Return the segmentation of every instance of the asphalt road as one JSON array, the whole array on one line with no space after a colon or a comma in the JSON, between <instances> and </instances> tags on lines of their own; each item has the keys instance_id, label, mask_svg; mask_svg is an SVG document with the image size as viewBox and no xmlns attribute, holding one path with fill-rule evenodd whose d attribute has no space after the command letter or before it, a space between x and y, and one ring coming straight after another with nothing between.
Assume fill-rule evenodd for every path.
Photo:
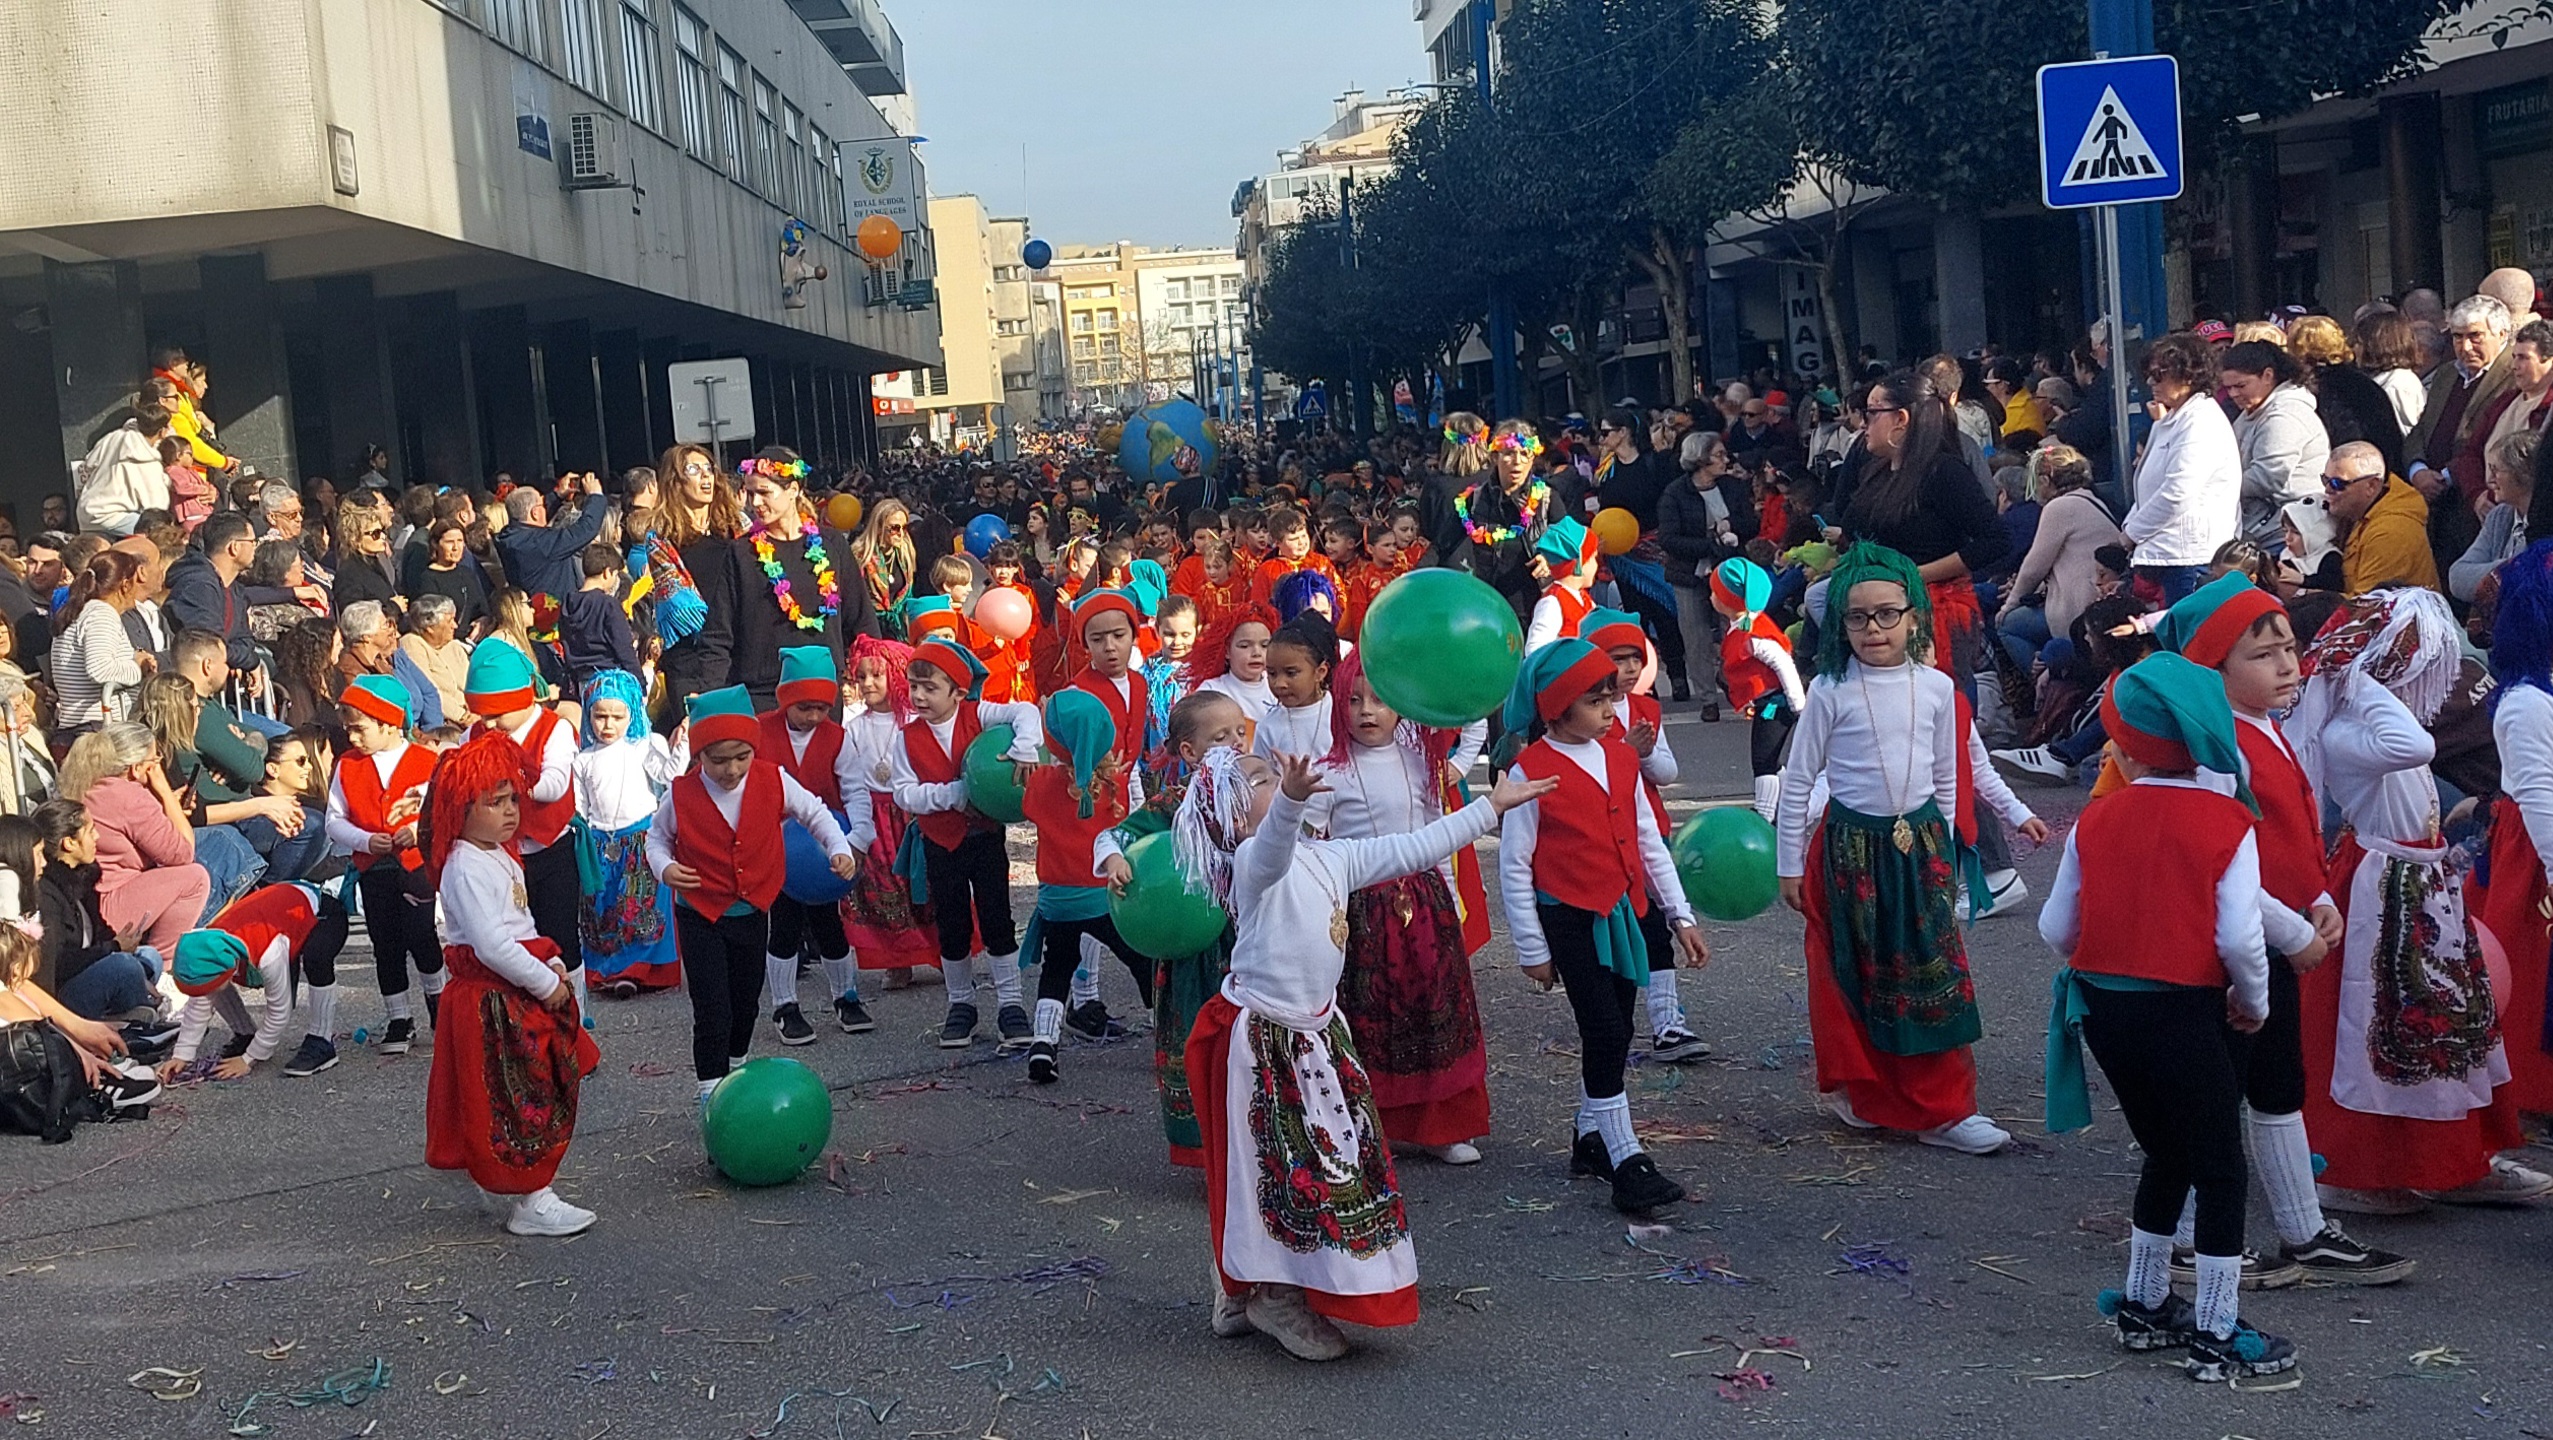
<instances>
[{"instance_id":1,"label":"asphalt road","mask_svg":"<svg viewBox=\"0 0 2553 1440\"><path fill-rule=\"evenodd\" d=\"M1312 1368L1260 1340L1211 1337L1202 1182L1164 1162L1146 1038L1067 1050L1062 1083L1033 1090L1020 1063L937 1051L938 986L871 998L882 1028L796 1050L835 1087L834 1161L789 1187L741 1192L712 1173L696 1135L680 997L597 1005L604 1054L560 1188L603 1219L569 1242L512 1239L479 1215L464 1183L421 1164L426 1057L360 1052L314 1081L275 1076L182 1091L145 1123L84 1131L69 1147L0 1141L0 1413L81 1440L182 1436L617 1437L1633 1436L1757 1427L1809 1435L2270 1437L2553 1436L2553 1212L2465 1212L2351 1223L2364 1238L2419 1256L2423 1273L2392 1290L2294 1289L2251 1299L2246 1313L2300 1345L2298 1383L2240 1394L2115 1349L2092 1298L2118 1281L2136 1156L2104 1095L2092 1131L2051 1139L2038 1118L2049 957L2024 916L1974 931L1984 1104L2022 1139L1986 1160L1845 1132L1812 1105L1798 922L1783 912L1713 929L1714 967L1684 983L1692 1023L1718 1050L1706 1064L1635 1074L1634 1113L1664 1167L1696 1195L1636 1245L1596 1184L1565 1176L1576 1040L1564 1005L1516 976L1502 942L1479 959L1496 1127L1478 1167L1404 1166L1425 1311L1415 1328L1359 1334L1352 1359ZM1744 725L1703 726L1677 712L1667 731L1687 766L1678 804L1744 793ZM378 1001L355 993L341 1023L379 1025ZM2072 817L2076 796L2032 790L2053 823ZM1134 1006L1122 972L1104 982L1120 1014ZM2053 850L2022 866L2044 886Z\"/></svg>"}]
</instances>

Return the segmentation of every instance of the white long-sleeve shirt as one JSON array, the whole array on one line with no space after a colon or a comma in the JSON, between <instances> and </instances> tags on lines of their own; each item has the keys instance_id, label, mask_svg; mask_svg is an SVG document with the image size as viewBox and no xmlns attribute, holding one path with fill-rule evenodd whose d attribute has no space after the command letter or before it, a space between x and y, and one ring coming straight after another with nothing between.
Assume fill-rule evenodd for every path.
<instances>
[{"instance_id":1,"label":"white long-sleeve shirt","mask_svg":"<svg viewBox=\"0 0 2553 1440\"><path fill-rule=\"evenodd\" d=\"M1970 769L1978 803L1992 811L2015 829L2035 817L2034 813L2012 790L1992 763L1988 750L1972 720L1967 730L1966 739Z\"/></svg>"},{"instance_id":2,"label":"white long-sleeve shirt","mask_svg":"<svg viewBox=\"0 0 2553 1440\"><path fill-rule=\"evenodd\" d=\"M1810 832L1823 818L1811 808L1812 790L1822 777L1833 800L1866 815L1906 815L1932 800L1946 819L1955 813L1959 744L1954 685L1947 674L1931 666L1866 667L1855 658L1839 680L1820 677L1811 682L1782 775L1777 843L1777 874L1785 878L1803 877Z\"/></svg>"},{"instance_id":3,"label":"white long-sleeve shirt","mask_svg":"<svg viewBox=\"0 0 2553 1440\"><path fill-rule=\"evenodd\" d=\"M2218 956L2227 973L2235 1005L2245 1016L2264 1019L2268 1012L2267 944L2262 925L2263 910L2256 836L2247 834L2215 886L2215 937ZM2057 875L2039 915L2041 937L2061 956L2070 958L2081 942L2081 869L2076 842L2079 830L2068 834ZM2133 782L2137 785L2192 789L2213 788L2196 781L2150 776Z\"/></svg>"},{"instance_id":4,"label":"white long-sleeve shirt","mask_svg":"<svg viewBox=\"0 0 2553 1440\"><path fill-rule=\"evenodd\" d=\"M1641 758L1639 768L1644 779L1659 787L1675 783L1681 773L1679 763L1671 745L1666 743L1662 728L1658 740L1649 754ZM1626 739L1634 724L1629 695L1622 695L1614 703L1615 719L1623 728Z\"/></svg>"},{"instance_id":5,"label":"white long-sleeve shirt","mask_svg":"<svg viewBox=\"0 0 2553 1440\"><path fill-rule=\"evenodd\" d=\"M2549 875L2553 875L2553 696L2530 684L2519 683L2501 690L2493 718L2493 735L2500 758L2503 793L2517 803L2526 831Z\"/></svg>"},{"instance_id":6,"label":"white long-sleeve shirt","mask_svg":"<svg viewBox=\"0 0 2553 1440\"><path fill-rule=\"evenodd\" d=\"M1332 697L1324 691L1312 705L1298 707L1276 706L1259 718L1253 738L1252 753L1271 760L1282 754L1316 758L1326 753L1332 745Z\"/></svg>"},{"instance_id":7,"label":"white long-sleeve shirt","mask_svg":"<svg viewBox=\"0 0 2553 1440\"><path fill-rule=\"evenodd\" d=\"M56 690L58 722L63 726L126 718L131 712L133 695L145 678L121 613L101 599L85 603L73 620L52 643L45 669Z\"/></svg>"},{"instance_id":8,"label":"white long-sleeve shirt","mask_svg":"<svg viewBox=\"0 0 2553 1440\"><path fill-rule=\"evenodd\" d=\"M439 887L442 932L446 943L471 948L479 962L509 984L537 1000L546 999L561 980L559 973L531 952L524 943L537 935L529 907L521 864L502 848L485 848L465 840L453 845Z\"/></svg>"},{"instance_id":9,"label":"white long-sleeve shirt","mask_svg":"<svg viewBox=\"0 0 2553 1440\"><path fill-rule=\"evenodd\" d=\"M2437 791L2428 767L2435 756L2435 740L2405 705L2382 684L2353 668L2346 680L2343 701L2323 720L2314 745L2302 753L2319 761L2320 774L2308 774L2317 792L2337 807L2346 823L2360 834L2397 842L2423 843L2434 833L2438 817Z\"/></svg>"},{"instance_id":10,"label":"white long-sleeve shirt","mask_svg":"<svg viewBox=\"0 0 2553 1440\"><path fill-rule=\"evenodd\" d=\"M347 808L342 771L344 767L370 762L385 793L396 768L411 746L403 740L384 750L367 755L347 754L338 761L338 773L331 775L323 827L334 851L348 855L363 855L374 832L354 823ZM416 797L424 799L427 791L421 786Z\"/></svg>"},{"instance_id":11,"label":"white long-sleeve shirt","mask_svg":"<svg viewBox=\"0 0 2553 1440\"><path fill-rule=\"evenodd\" d=\"M675 754L661 735L650 734L635 744L626 741L579 750L572 765L580 811L590 826L603 831L618 831L651 816L674 779L686 767L683 758Z\"/></svg>"},{"instance_id":12,"label":"white long-sleeve shirt","mask_svg":"<svg viewBox=\"0 0 2553 1440\"><path fill-rule=\"evenodd\" d=\"M577 752L574 727L562 722L553 727L540 756L538 775L527 799L531 802L546 804L568 796L573 785L573 767ZM530 718L507 734L520 746L525 744L533 727L540 722L543 712L537 706ZM538 853L549 847L524 841L518 842L518 849L525 855Z\"/></svg>"},{"instance_id":13,"label":"white long-sleeve shirt","mask_svg":"<svg viewBox=\"0 0 2553 1440\"><path fill-rule=\"evenodd\" d=\"M1228 672L1199 683L1191 693L1217 692L1232 698L1241 708L1246 719L1255 725L1263 722L1268 713L1278 708L1270 686L1263 676L1253 681L1243 681Z\"/></svg>"},{"instance_id":14,"label":"white long-sleeve shirt","mask_svg":"<svg viewBox=\"0 0 2553 1440\"><path fill-rule=\"evenodd\" d=\"M874 820L867 805L851 806L847 812L848 828L837 823L819 799L783 771L781 775L784 814L803 825L828 857L864 853L875 840ZM650 868L661 882L666 869L676 862L675 844L677 827L675 794L669 790L659 805L647 836L646 851ZM744 786L723 787L704 772L699 777L710 799L730 827L737 826Z\"/></svg>"},{"instance_id":15,"label":"white long-sleeve shirt","mask_svg":"<svg viewBox=\"0 0 2553 1440\"><path fill-rule=\"evenodd\" d=\"M958 778L944 782L922 782L910 759L909 748L901 734L890 752L890 789L895 805L912 816L963 810L970 797L962 771L964 756L953 749L956 727L956 711L944 721L924 720L937 744L962 768ZM1007 724L1013 730L1013 742L1003 757L1018 763L1035 764L1043 741L1042 720L1036 703L978 701L978 723L983 731Z\"/></svg>"},{"instance_id":16,"label":"white long-sleeve shirt","mask_svg":"<svg viewBox=\"0 0 2553 1440\"><path fill-rule=\"evenodd\" d=\"M2136 469L2133 487L2135 502L2122 527L2133 547L2135 563L2142 566L2196 566L2209 564L2218 548L2236 536L2240 525L2243 481L2241 452L2230 422L2209 394L2197 392L2152 427L2145 456Z\"/></svg>"},{"instance_id":17,"label":"white long-sleeve shirt","mask_svg":"<svg viewBox=\"0 0 2553 1440\"><path fill-rule=\"evenodd\" d=\"M1533 870L1542 799L1511 808L1502 819L1499 852L1499 883L1511 938L1520 968L1548 963L1551 954L1540 921ZM1671 926L1678 927L1692 922L1692 913L1652 808L1644 801L1633 804L1641 859L1652 903L1663 907ZM1567 743L1546 736L1553 749L1589 775L1610 796L1602 742ZM1519 765L1508 773L1521 783L1528 779Z\"/></svg>"},{"instance_id":18,"label":"white long-sleeve shirt","mask_svg":"<svg viewBox=\"0 0 2553 1440\"><path fill-rule=\"evenodd\" d=\"M289 939L278 934L256 960L264 985L255 992L259 1003L246 1056L251 1062L263 1062L279 1052L293 1007L293 988L289 965L291 951ZM179 1034L172 1055L179 1062L192 1062L198 1055L214 1014L219 1013L234 1028L248 1017L243 988L232 983L208 995L187 997L178 1014Z\"/></svg>"},{"instance_id":19,"label":"white long-sleeve shirt","mask_svg":"<svg viewBox=\"0 0 2553 1440\"><path fill-rule=\"evenodd\" d=\"M2292 909L2271 895L2264 886L2261 892L2261 917L2264 936L2271 950L2290 957L2299 954L2319 937L2310 917ZM2237 793L2236 778L2203 768L2197 774L2197 783L2233 798ZM2265 719L2236 712L2238 722L2256 727L2280 750L2290 750L2276 726ZM2329 905L2333 901L2327 891L2319 893L2311 905Z\"/></svg>"},{"instance_id":20,"label":"white long-sleeve shirt","mask_svg":"<svg viewBox=\"0 0 2553 1440\"><path fill-rule=\"evenodd\" d=\"M866 808L868 792L887 792L891 786L892 757L901 750L901 726L891 711L871 711L864 708L853 712L844 720L845 739L834 764L835 780L846 809ZM792 733L791 740L802 758L807 737Z\"/></svg>"}]
</instances>

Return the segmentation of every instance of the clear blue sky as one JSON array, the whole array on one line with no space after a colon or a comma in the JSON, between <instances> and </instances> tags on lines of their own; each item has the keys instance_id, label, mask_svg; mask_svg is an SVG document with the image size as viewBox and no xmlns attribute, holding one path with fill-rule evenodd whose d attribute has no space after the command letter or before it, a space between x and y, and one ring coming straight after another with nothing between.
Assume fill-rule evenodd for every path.
<instances>
[{"instance_id":1,"label":"clear blue sky","mask_svg":"<svg viewBox=\"0 0 2553 1440\"><path fill-rule=\"evenodd\" d=\"M1373 94L1426 77L1427 61L1409 0L1289 0L1285 3L1177 0L886 0L887 13L904 40L931 190L943 194L973 192L997 216L1023 208L1022 145L1029 147L1025 205L1035 232L1057 243L1232 244L1235 236L1229 201L1242 179L1274 169L1276 152L1316 134L1329 123L1333 97L1354 86Z\"/></svg>"}]
</instances>

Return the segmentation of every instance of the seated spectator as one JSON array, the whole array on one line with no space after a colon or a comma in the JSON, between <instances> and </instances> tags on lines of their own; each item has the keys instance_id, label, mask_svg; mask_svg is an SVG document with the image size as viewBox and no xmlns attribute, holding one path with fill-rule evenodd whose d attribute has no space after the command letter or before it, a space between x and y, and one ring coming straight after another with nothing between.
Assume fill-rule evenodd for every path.
<instances>
[{"instance_id":1,"label":"seated spectator","mask_svg":"<svg viewBox=\"0 0 2553 1440\"><path fill-rule=\"evenodd\" d=\"M2354 597L2375 589L2401 585L2441 588L2429 540L2429 504L2419 489L2404 478L2388 475L2380 451L2365 442L2353 442L2334 449L2324 468L2325 497L2341 537L2343 593Z\"/></svg>"},{"instance_id":2,"label":"seated spectator","mask_svg":"<svg viewBox=\"0 0 2553 1440\"><path fill-rule=\"evenodd\" d=\"M381 602L364 600L342 609L337 624L342 643L337 663L335 689L341 694L345 685L362 675L384 675L397 679L409 692L412 708L422 724L442 724L444 716L440 694L434 682L400 649L398 626Z\"/></svg>"},{"instance_id":3,"label":"seated spectator","mask_svg":"<svg viewBox=\"0 0 2553 1440\"><path fill-rule=\"evenodd\" d=\"M451 602L457 628L475 635L488 612L488 593L478 560L468 552L466 528L458 521L438 519L430 529L422 551L424 557L406 591L414 601L437 595Z\"/></svg>"},{"instance_id":4,"label":"seated spectator","mask_svg":"<svg viewBox=\"0 0 2553 1440\"><path fill-rule=\"evenodd\" d=\"M2490 451L2485 472L2484 497L2491 507L2484 515L2481 532L2470 547L2449 567L2448 592L2455 600L2471 603L2478 600L2487 580L2499 565L2525 550L2528 543L2527 515L2535 489L2535 464L2542 431L2523 428L2502 438Z\"/></svg>"},{"instance_id":5,"label":"seated spectator","mask_svg":"<svg viewBox=\"0 0 2553 1440\"><path fill-rule=\"evenodd\" d=\"M287 726L331 726L336 722L336 696L343 686L335 680L341 644L337 621L315 617L293 624L278 634L275 644L275 669L277 677L279 716Z\"/></svg>"},{"instance_id":6,"label":"seated spectator","mask_svg":"<svg viewBox=\"0 0 2553 1440\"><path fill-rule=\"evenodd\" d=\"M293 831L255 814L235 822L240 833L266 862L266 878L273 882L310 879L329 867L329 844L323 828L331 756L327 732L317 727L300 727L269 743L259 795L289 800L300 808L301 825Z\"/></svg>"},{"instance_id":7,"label":"seated spectator","mask_svg":"<svg viewBox=\"0 0 2553 1440\"><path fill-rule=\"evenodd\" d=\"M106 922L99 903L98 831L82 805L57 799L39 807L30 818L41 850L35 905L44 929L37 981L75 1013L92 1020L149 1023L159 1018L157 982L166 965L162 952L140 942L138 929L118 930Z\"/></svg>"},{"instance_id":8,"label":"seated spectator","mask_svg":"<svg viewBox=\"0 0 2553 1440\"><path fill-rule=\"evenodd\" d=\"M309 616L330 614L328 593L310 580L310 563L295 542L279 538L260 541L241 587L248 602L247 621L249 632L259 643L271 646L283 629Z\"/></svg>"},{"instance_id":9,"label":"seated spectator","mask_svg":"<svg viewBox=\"0 0 2553 1440\"><path fill-rule=\"evenodd\" d=\"M455 604L447 594L423 593L412 600L411 613L414 628L399 640L400 653L429 679L441 698L443 716L450 722L467 726L476 719L466 704L465 684L471 645L459 638Z\"/></svg>"},{"instance_id":10,"label":"seated spectator","mask_svg":"<svg viewBox=\"0 0 2553 1440\"><path fill-rule=\"evenodd\" d=\"M136 722L118 721L77 739L62 764L60 797L83 804L96 828L100 912L120 931L134 931L163 955L169 954L178 936L201 921L212 893L212 877L195 859L194 830L185 808L161 768L151 730Z\"/></svg>"},{"instance_id":11,"label":"seated spectator","mask_svg":"<svg viewBox=\"0 0 2553 1440\"><path fill-rule=\"evenodd\" d=\"M2044 502L2031 542L2012 579L1995 621L2009 653L2025 664L2068 635L2075 618L2097 597L2103 569L2098 552L2125 544L2115 517L2094 490L2095 478L2087 458L2070 447L2052 443L2035 452L2031 467Z\"/></svg>"}]
</instances>

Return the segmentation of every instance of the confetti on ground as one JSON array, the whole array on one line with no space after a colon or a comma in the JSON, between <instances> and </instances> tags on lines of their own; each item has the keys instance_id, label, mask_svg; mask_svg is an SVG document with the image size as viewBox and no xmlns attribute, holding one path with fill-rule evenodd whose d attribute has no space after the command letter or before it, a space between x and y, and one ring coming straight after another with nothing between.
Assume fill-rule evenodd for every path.
<instances>
[{"instance_id":1,"label":"confetti on ground","mask_svg":"<svg viewBox=\"0 0 2553 1440\"><path fill-rule=\"evenodd\" d=\"M244 1284L288 1281L299 1278L308 1272L304 1270L294 1270L240 1273L225 1278L208 1288L218 1291L227 1291Z\"/></svg>"},{"instance_id":2,"label":"confetti on ground","mask_svg":"<svg viewBox=\"0 0 2553 1440\"><path fill-rule=\"evenodd\" d=\"M1547 1213L1558 1209L1557 1201L1524 1199L1512 1196L1508 1196L1503 1199L1502 1208L1511 1213Z\"/></svg>"},{"instance_id":3,"label":"confetti on ground","mask_svg":"<svg viewBox=\"0 0 2553 1440\"><path fill-rule=\"evenodd\" d=\"M579 1363L575 1366L571 1377L590 1386L618 1380L616 1357L606 1357Z\"/></svg>"},{"instance_id":4,"label":"confetti on ground","mask_svg":"<svg viewBox=\"0 0 2553 1440\"><path fill-rule=\"evenodd\" d=\"M1993 1255L1970 1261L1973 1266L2022 1283L2035 1286L2036 1282L2003 1266L2007 1264L2024 1263L2026 1257L2007 1255Z\"/></svg>"},{"instance_id":5,"label":"confetti on ground","mask_svg":"<svg viewBox=\"0 0 2553 1440\"><path fill-rule=\"evenodd\" d=\"M2026 1377L2030 1383L2051 1383L2087 1380L2100 1377L2118 1369L2128 1362L2121 1361L2098 1370L2078 1373L2037 1375Z\"/></svg>"},{"instance_id":6,"label":"confetti on ground","mask_svg":"<svg viewBox=\"0 0 2553 1440\"><path fill-rule=\"evenodd\" d=\"M278 1400L298 1410L333 1404L353 1408L391 1385L391 1370L385 1358L375 1357L369 1364L356 1366L316 1379L294 1390L252 1392L230 1416L226 1434L242 1438L267 1434L269 1427L248 1418L259 1404ZM356 1435L370 1435L376 1425L369 1423Z\"/></svg>"},{"instance_id":7,"label":"confetti on ground","mask_svg":"<svg viewBox=\"0 0 2553 1440\"><path fill-rule=\"evenodd\" d=\"M1775 1387L1774 1378L1765 1372L1749 1367L1742 1367L1734 1371L1714 1375L1718 1381L1717 1394L1725 1401L1742 1403L1756 1395L1772 1391Z\"/></svg>"},{"instance_id":8,"label":"confetti on ground","mask_svg":"<svg viewBox=\"0 0 2553 1440\"><path fill-rule=\"evenodd\" d=\"M1789 1183L1813 1186L1861 1186L1864 1182L1861 1177L1876 1170L1877 1166L1867 1163L1853 1166L1842 1172L1827 1174L1810 1173L1787 1177Z\"/></svg>"},{"instance_id":9,"label":"confetti on ground","mask_svg":"<svg viewBox=\"0 0 2553 1440\"><path fill-rule=\"evenodd\" d=\"M1069 1190L1044 1197L1036 1203L1057 1206L1073 1204L1086 1199L1113 1193L1110 1189L1103 1188L1095 1189Z\"/></svg>"},{"instance_id":10,"label":"confetti on ground","mask_svg":"<svg viewBox=\"0 0 2553 1440\"><path fill-rule=\"evenodd\" d=\"M838 1390L813 1388L790 1394L782 1400L774 1419L769 1426L747 1432L747 1440L770 1440L787 1421L793 1405L802 1400L826 1398L834 1401L835 1434L841 1434L845 1404L856 1405L870 1416L873 1424L881 1426L902 1403L901 1397L889 1400L882 1405L871 1402L848 1388Z\"/></svg>"},{"instance_id":11,"label":"confetti on ground","mask_svg":"<svg viewBox=\"0 0 2553 1440\"><path fill-rule=\"evenodd\" d=\"M201 1391L201 1367L183 1370L166 1367L149 1367L127 1377L126 1384L130 1387L142 1390L163 1401L175 1402L192 1398Z\"/></svg>"},{"instance_id":12,"label":"confetti on ground","mask_svg":"<svg viewBox=\"0 0 2553 1440\"><path fill-rule=\"evenodd\" d=\"M673 1074L672 1068L662 1063L651 1061L641 1061L631 1064L630 1075L639 1078L662 1078Z\"/></svg>"},{"instance_id":13,"label":"confetti on ground","mask_svg":"<svg viewBox=\"0 0 2553 1440\"><path fill-rule=\"evenodd\" d=\"M1839 1260L1845 1268L1831 1273L1850 1273L1887 1278L1905 1278L1911 1275L1911 1260L1895 1255L1889 1248L1890 1242L1867 1242L1848 1247L1840 1253Z\"/></svg>"},{"instance_id":14,"label":"confetti on ground","mask_svg":"<svg viewBox=\"0 0 2553 1440\"><path fill-rule=\"evenodd\" d=\"M2441 1345L2414 1352L2407 1359L2417 1369L2442 1368L2450 1369L2463 1368L2469 1364L2467 1360L2451 1348Z\"/></svg>"},{"instance_id":15,"label":"confetti on ground","mask_svg":"<svg viewBox=\"0 0 2553 1440\"><path fill-rule=\"evenodd\" d=\"M1650 1274L1647 1278L1687 1285L1713 1283L1734 1286L1753 1284L1755 1280L1729 1269L1724 1259L1706 1260L1677 1259L1667 1266Z\"/></svg>"}]
</instances>

